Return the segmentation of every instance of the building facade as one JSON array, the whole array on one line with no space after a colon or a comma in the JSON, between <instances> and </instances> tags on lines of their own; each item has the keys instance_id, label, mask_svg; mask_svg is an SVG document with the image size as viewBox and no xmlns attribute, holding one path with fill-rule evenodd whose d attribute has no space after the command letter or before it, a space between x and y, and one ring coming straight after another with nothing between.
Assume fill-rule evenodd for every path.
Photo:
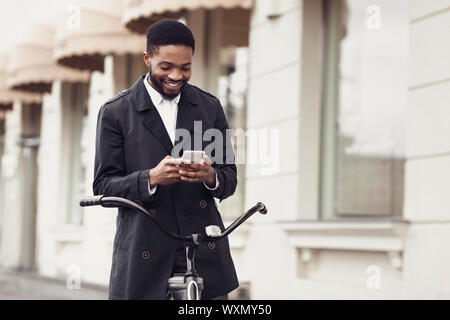
<instances>
[{"instance_id":1,"label":"building facade","mask_svg":"<svg viewBox=\"0 0 450 320\"><path fill-rule=\"evenodd\" d=\"M450 233L450 206L449 201L450 155L450 47L447 40L450 27L450 0L363 1L359 0L296 0L212 1L208 7L195 0L183 2L184 7L155 8L155 1L124 1L105 17L99 16L102 7L76 8L66 17L75 19L80 14L81 28L58 33L54 56L59 65L89 72L88 81L61 76L51 78L51 91L43 94L40 109L28 110L23 99L16 98L12 110L5 111L1 183L1 219L0 266L5 269L29 269L46 276L85 282L107 285L111 265L116 209L77 206L79 198L92 193L95 132L98 110L104 102L132 84L146 71L142 59L146 29L150 23L164 16L180 18L193 30L196 41L192 82L219 97L232 128L244 135L234 137L235 150L244 160L238 164L239 183L235 195L218 205L227 223L258 201L265 202L269 212L266 216L255 216L229 237L241 286L233 298L269 299L448 299L450 295L450 255L445 245ZM112 32L105 50L87 52L85 46L105 37L99 34L78 42L97 28L92 21L102 21ZM16 143L23 136L39 138L35 149ZM35 194L35 209L22 197ZM23 174L27 163L36 180ZM116 51L125 37L130 44ZM26 128L36 130L32 135L23 135ZM23 160L35 156L35 161Z\"/></svg>"}]
</instances>

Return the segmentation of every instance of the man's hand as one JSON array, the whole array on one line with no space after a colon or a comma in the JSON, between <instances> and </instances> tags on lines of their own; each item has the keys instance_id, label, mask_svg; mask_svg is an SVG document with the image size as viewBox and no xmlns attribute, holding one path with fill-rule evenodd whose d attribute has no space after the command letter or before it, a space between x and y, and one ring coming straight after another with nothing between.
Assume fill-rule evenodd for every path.
<instances>
[{"instance_id":1,"label":"man's hand","mask_svg":"<svg viewBox=\"0 0 450 320\"><path fill-rule=\"evenodd\" d=\"M198 164L192 163L184 163L180 164L179 172L181 180L189 182L205 182L208 187L214 188L216 184L216 176L214 168L210 165L211 161L207 155L204 155Z\"/></svg>"},{"instance_id":2,"label":"man's hand","mask_svg":"<svg viewBox=\"0 0 450 320\"><path fill-rule=\"evenodd\" d=\"M162 159L158 165L154 168L150 170L149 177L150 187L157 185L169 185L180 181L179 167L178 166L179 162L175 161L179 159L172 158L172 157L168 155L163 159Z\"/></svg>"}]
</instances>

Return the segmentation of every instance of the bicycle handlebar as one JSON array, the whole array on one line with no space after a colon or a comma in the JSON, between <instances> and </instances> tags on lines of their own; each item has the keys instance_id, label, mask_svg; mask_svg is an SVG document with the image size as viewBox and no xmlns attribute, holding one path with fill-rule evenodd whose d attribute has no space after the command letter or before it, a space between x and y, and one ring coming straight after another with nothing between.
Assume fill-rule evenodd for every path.
<instances>
[{"instance_id":1,"label":"bicycle handlebar","mask_svg":"<svg viewBox=\"0 0 450 320\"><path fill-rule=\"evenodd\" d=\"M151 215L141 206L130 200L118 197L106 197L102 195L95 196L87 197L80 200L80 206L84 207L89 206L101 205L103 207L114 207L123 206L138 210L139 211L149 217L157 226L163 232L170 237L178 240L199 242L200 241L216 241L221 239L229 234L256 212L263 214L267 214L267 208L263 203L259 202L254 206L245 212L228 226L223 232L218 232L214 234L208 234L208 232L200 234L182 235L171 232L166 229Z\"/></svg>"},{"instance_id":2,"label":"bicycle handlebar","mask_svg":"<svg viewBox=\"0 0 450 320\"><path fill-rule=\"evenodd\" d=\"M103 196L101 195L96 195L98 196L93 196L81 199L80 202L80 206L82 207L98 205L101 205L101 200Z\"/></svg>"}]
</instances>

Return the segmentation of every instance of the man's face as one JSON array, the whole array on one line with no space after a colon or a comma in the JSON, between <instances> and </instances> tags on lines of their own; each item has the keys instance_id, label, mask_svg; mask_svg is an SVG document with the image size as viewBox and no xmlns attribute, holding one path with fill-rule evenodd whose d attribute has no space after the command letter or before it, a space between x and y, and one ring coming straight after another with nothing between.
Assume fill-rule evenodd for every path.
<instances>
[{"instance_id":1,"label":"man's face","mask_svg":"<svg viewBox=\"0 0 450 320\"><path fill-rule=\"evenodd\" d=\"M173 99L178 95L183 85L188 82L191 76L192 48L184 45L166 45L158 47L160 49L155 51L151 57L148 53L144 53L144 60L146 65L149 69L150 79L150 85L162 95L165 99Z\"/></svg>"}]
</instances>

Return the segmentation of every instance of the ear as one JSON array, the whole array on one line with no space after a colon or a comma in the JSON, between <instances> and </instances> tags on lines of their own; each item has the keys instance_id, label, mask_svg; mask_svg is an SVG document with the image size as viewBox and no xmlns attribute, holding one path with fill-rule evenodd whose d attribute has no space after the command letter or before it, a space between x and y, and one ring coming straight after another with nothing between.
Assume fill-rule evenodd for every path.
<instances>
[{"instance_id":1,"label":"ear","mask_svg":"<svg viewBox=\"0 0 450 320\"><path fill-rule=\"evenodd\" d=\"M145 51L144 50L143 55L144 62L147 68L150 68L151 64L151 58L149 54Z\"/></svg>"}]
</instances>

